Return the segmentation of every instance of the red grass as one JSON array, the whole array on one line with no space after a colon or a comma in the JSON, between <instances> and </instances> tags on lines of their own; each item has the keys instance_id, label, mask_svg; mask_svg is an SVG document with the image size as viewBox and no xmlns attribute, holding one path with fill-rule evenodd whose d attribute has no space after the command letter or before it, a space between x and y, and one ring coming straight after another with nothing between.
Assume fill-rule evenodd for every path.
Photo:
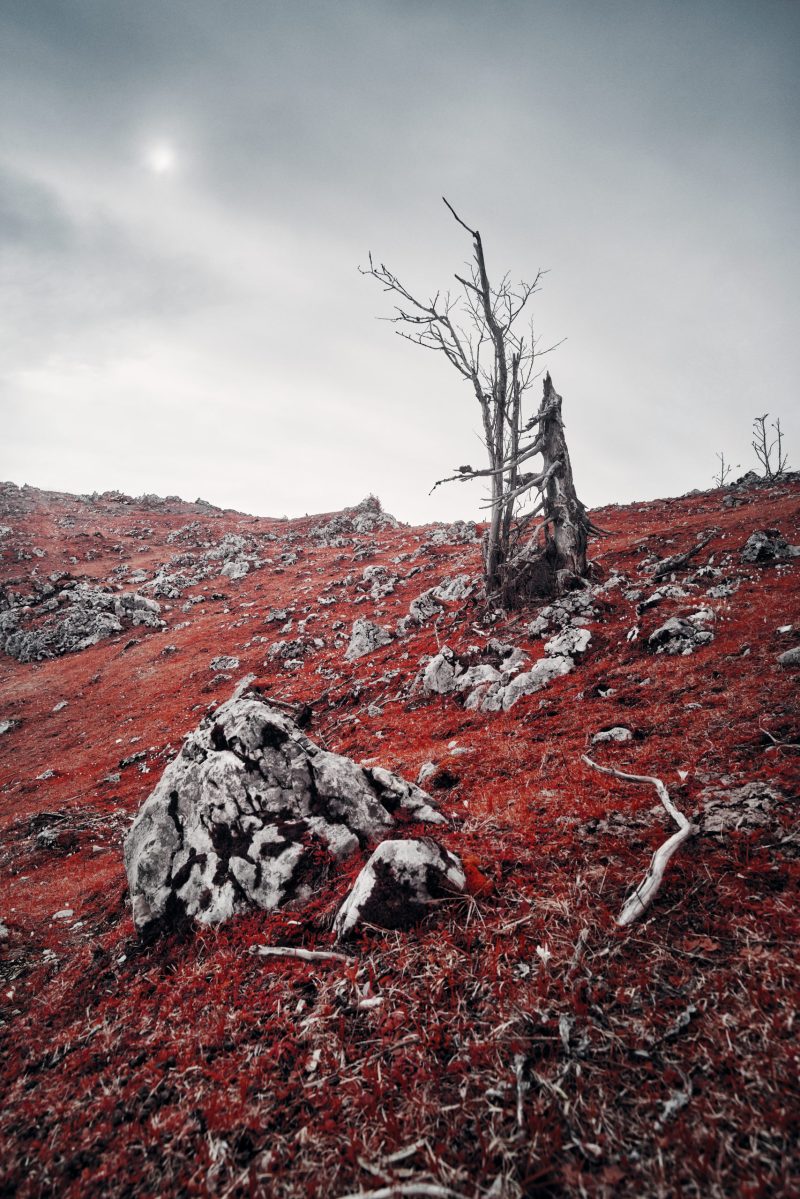
<instances>
[{"instance_id":1,"label":"red grass","mask_svg":"<svg viewBox=\"0 0 800 1199\"><path fill-rule=\"evenodd\" d=\"M798 486L746 492L742 508L722 508L722 492L599 512L594 517L611 535L594 547L602 571L625 570L636 587L643 548L664 556L689 546L700 529L721 530L704 552L743 581L731 599L718 600L715 642L687 659L652 655L645 636L667 616L700 604L672 599L645 615L638 641L626 641L635 606L615 588L580 669L500 715L467 712L453 699L408 694L422 654L481 642L478 602L453 606L442 620L349 666L331 642L330 624L362 615L392 625L418 593L449 574L479 571L478 547L441 547L393 566L392 558L418 549L426 531L402 529L359 538L355 547L317 549L304 538L314 519L286 522L200 515L173 503L162 511L8 491L2 579L68 569L103 580L119 561L153 567L184 547L165 543L167 532L197 518L214 541L224 532L300 534L298 563L190 589L228 598L166 613L171 627L125 650L130 633L63 659L26 665L0 658L1 717L22 722L0 740L0 914L10 933L0 945L3 1116L0 1134L0 1193L24 1196L232 1195L335 1196L404 1181L437 1183L465 1196L519 1196L789 1196L799 1191L796 1035L797 822L788 800L765 830L693 838L676 856L647 919L623 933L614 922L625 894L669 830L651 791L598 776L579 763L593 731L625 723L637 739L593 750L598 759L625 770L662 776L678 806L691 814L704 787L761 780L797 796L796 672L776 666L777 654L796 642L775 630L797 619L797 567L743 567L737 554L752 529L775 526L797 541ZM431 759L454 785L434 792L455 825L440 838L467 862L473 896L443 907L411 933L364 932L354 966L257 958L247 950L258 943L329 947L331 919L361 863L352 860L301 912L255 913L218 929L141 945L134 934L126 901L120 839L180 740L247 670L275 697L313 704L311 736L338 752L375 760L411 778ZM266 658L278 626L263 624L268 609L291 604L320 613L306 631L328 643L293 674ZM354 604L364 563L423 570L378 603ZM494 634L541 653L525 632L526 614L502 622ZM213 685L212 656L238 655L233 681ZM320 607L316 597L347 573L355 582L329 591L337 603ZM117 763L145 747L149 774ZM45 826L58 829L57 845L42 849L35 835ZM14 561L25 545L46 548L46 559ZM147 544L126 534L144 524L156 530ZM374 557L351 561L360 544L375 542ZM591 692L599 681L615 690L607 699Z\"/></svg>"}]
</instances>

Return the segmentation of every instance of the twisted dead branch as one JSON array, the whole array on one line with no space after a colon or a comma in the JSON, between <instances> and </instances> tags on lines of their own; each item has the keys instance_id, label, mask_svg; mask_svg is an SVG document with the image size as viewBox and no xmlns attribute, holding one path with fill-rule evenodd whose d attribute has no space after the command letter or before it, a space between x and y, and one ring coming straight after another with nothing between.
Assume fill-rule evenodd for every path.
<instances>
[{"instance_id":1,"label":"twisted dead branch","mask_svg":"<svg viewBox=\"0 0 800 1199\"><path fill-rule=\"evenodd\" d=\"M696 829L682 813L673 805L664 782L655 776L638 776L600 765L584 754L581 759L587 765L600 772L625 781L653 785L664 808L679 826L678 831L660 846L653 855L648 869L642 881L625 902L617 920L619 926L624 927L632 923L641 916L652 901L660 888L667 864L679 847Z\"/></svg>"}]
</instances>

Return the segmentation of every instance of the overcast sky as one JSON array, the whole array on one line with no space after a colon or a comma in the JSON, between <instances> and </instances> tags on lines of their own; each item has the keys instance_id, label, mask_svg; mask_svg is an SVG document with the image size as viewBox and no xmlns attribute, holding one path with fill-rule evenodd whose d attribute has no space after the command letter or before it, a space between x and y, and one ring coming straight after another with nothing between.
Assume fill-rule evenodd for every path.
<instances>
[{"instance_id":1,"label":"overcast sky","mask_svg":"<svg viewBox=\"0 0 800 1199\"><path fill-rule=\"evenodd\" d=\"M447 286L470 254L470 241L440 203L443 193L482 234L491 272L526 279L549 267L534 313L543 343L568 338L547 362L562 396L578 492L590 506L710 487L718 449L747 469L752 416L781 415L794 467L800 467L798 175L800 4L793 0L575 0L2 0L0 7L0 478L61 490L176 493L269 516L339 509L373 491L400 518L416 522L479 514L480 488L455 484L427 496L434 481L462 462L480 463L479 416L469 389L442 358L403 343L378 316L389 312L388 298L356 269L371 251L422 294Z\"/></svg>"}]
</instances>

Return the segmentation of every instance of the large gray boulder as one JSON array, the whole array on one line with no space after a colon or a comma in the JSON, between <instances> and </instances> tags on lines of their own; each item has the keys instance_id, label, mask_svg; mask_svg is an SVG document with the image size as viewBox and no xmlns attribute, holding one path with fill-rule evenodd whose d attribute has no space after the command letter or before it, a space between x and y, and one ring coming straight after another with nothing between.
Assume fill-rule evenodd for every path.
<instances>
[{"instance_id":1,"label":"large gray boulder","mask_svg":"<svg viewBox=\"0 0 800 1199\"><path fill-rule=\"evenodd\" d=\"M460 859L428 838L424 841L412 840L388 840L379 845L359 875L350 893L337 914L334 925L337 939L343 939L351 935L360 923L374 924L384 928L403 928L424 916L435 902L463 893L466 887L466 878Z\"/></svg>"},{"instance_id":2,"label":"large gray boulder","mask_svg":"<svg viewBox=\"0 0 800 1199\"><path fill-rule=\"evenodd\" d=\"M323 859L340 859L395 828L394 813L401 809L413 820L439 824L446 822L426 792L382 768L362 768L348 758L321 750L286 716L257 696L248 694L230 699L196 728L141 808L125 841L124 852L135 925L142 932L188 918L204 924L215 924L251 907L270 909L309 897L322 851Z\"/></svg>"}]
</instances>

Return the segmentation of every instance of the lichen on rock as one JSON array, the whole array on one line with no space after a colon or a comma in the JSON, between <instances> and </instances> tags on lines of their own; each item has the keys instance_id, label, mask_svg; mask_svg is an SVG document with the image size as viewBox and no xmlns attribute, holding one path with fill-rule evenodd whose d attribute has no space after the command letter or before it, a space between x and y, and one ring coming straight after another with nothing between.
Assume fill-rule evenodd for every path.
<instances>
[{"instance_id":1,"label":"lichen on rock","mask_svg":"<svg viewBox=\"0 0 800 1199\"><path fill-rule=\"evenodd\" d=\"M335 861L395 828L395 813L401 810L412 820L440 824L446 822L431 798L420 788L379 767L363 768L348 758L321 750L284 714L253 693L232 698L204 720L190 736L140 810L125 842L125 860L135 925L143 932L188 918L209 925L252 907L269 909L308 898L307 872L319 850Z\"/></svg>"}]
</instances>

